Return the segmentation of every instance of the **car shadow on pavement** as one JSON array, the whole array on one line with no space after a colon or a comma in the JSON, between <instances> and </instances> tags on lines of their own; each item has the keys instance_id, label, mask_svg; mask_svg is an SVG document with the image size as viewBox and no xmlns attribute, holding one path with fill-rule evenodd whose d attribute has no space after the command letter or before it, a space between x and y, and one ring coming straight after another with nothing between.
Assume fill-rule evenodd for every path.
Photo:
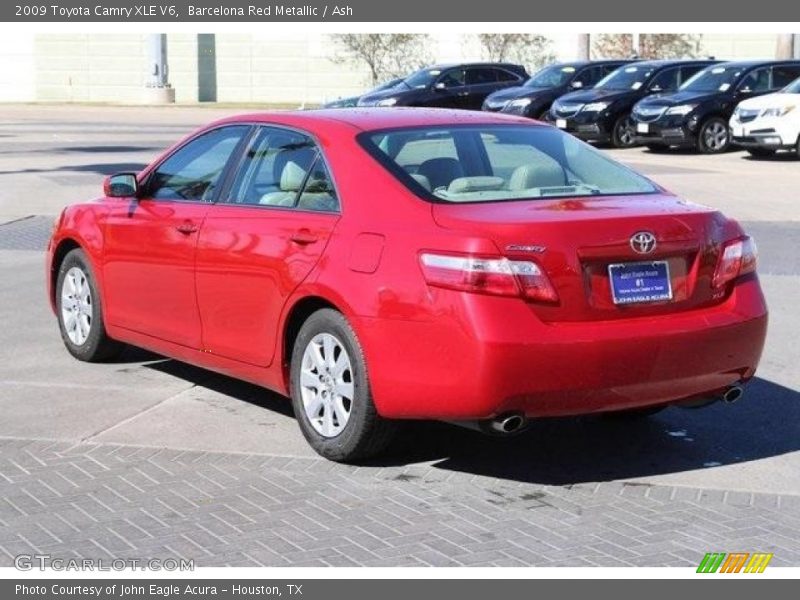
<instances>
[{"instance_id":1,"label":"car shadow on pavement","mask_svg":"<svg viewBox=\"0 0 800 600\"><path fill-rule=\"evenodd\" d=\"M414 421L402 422L400 435L384 455L361 464L367 467L384 467L426 462L438 469L476 474L521 482L560 485L613 480L682 472L745 462L782 455L800 450L800 392L756 377L746 388L744 397L735 404L720 403L701 409L669 408L646 419L616 418L601 415L533 420L525 432L509 438L491 437L462 427L438 422ZM292 416L291 404L287 399L264 388L135 348L126 348L117 363L136 363L285 416Z\"/></svg>"},{"instance_id":2,"label":"car shadow on pavement","mask_svg":"<svg viewBox=\"0 0 800 600\"><path fill-rule=\"evenodd\" d=\"M751 461L785 454L800 450L800 393L757 377L747 386L745 396L735 404L718 403L703 409L669 408L649 418L623 419L597 415L571 418L545 419L532 422L527 431L512 438L491 438L475 432L437 423L414 423L414 433L401 439L387 458L371 463L384 465L429 461L439 469L477 474L522 482L557 485L614 480L681 472Z\"/></svg>"},{"instance_id":3,"label":"car shadow on pavement","mask_svg":"<svg viewBox=\"0 0 800 600\"><path fill-rule=\"evenodd\" d=\"M291 404L287 398L259 386L255 385L182 362L168 358L137 347L125 346L122 352L116 359L109 361L120 365L131 364L135 370L140 365L148 369L160 372L210 390L257 406L261 408L287 416L293 416Z\"/></svg>"},{"instance_id":4,"label":"car shadow on pavement","mask_svg":"<svg viewBox=\"0 0 800 600\"><path fill-rule=\"evenodd\" d=\"M786 162L799 162L800 160L796 152L790 152L778 152L774 154L765 156L755 156L748 154L743 155L741 158L748 161L757 162L779 162L777 163Z\"/></svg>"}]
</instances>

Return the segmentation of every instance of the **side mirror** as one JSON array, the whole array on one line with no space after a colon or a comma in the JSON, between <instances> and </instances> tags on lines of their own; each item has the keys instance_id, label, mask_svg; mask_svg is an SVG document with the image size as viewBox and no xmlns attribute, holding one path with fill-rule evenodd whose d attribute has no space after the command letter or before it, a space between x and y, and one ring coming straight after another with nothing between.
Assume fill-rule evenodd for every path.
<instances>
[{"instance_id":1,"label":"side mirror","mask_svg":"<svg viewBox=\"0 0 800 600\"><path fill-rule=\"evenodd\" d=\"M579 89L583 87L583 82L579 81L574 81L569 85L574 89Z\"/></svg>"},{"instance_id":2,"label":"side mirror","mask_svg":"<svg viewBox=\"0 0 800 600\"><path fill-rule=\"evenodd\" d=\"M446 86L444 82L438 82L434 84L433 89L436 91L441 91L445 90L447 86Z\"/></svg>"},{"instance_id":3,"label":"side mirror","mask_svg":"<svg viewBox=\"0 0 800 600\"><path fill-rule=\"evenodd\" d=\"M124 172L111 175L105 179L103 188L105 197L136 197L138 193L138 182L136 174L131 172Z\"/></svg>"},{"instance_id":4,"label":"side mirror","mask_svg":"<svg viewBox=\"0 0 800 600\"><path fill-rule=\"evenodd\" d=\"M748 86L742 88L740 88L739 91L740 94L748 94L752 92L752 89Z\"/></svg>"},{"instance_id":5,"label":"side mirror","mask_svg":"<svg viewBox=\"0 0 800 600\"><path fill-rule=\"evenodd\" d=\"M658 85L655 85L650 88L650 90L651 92L658 93L664 90L663 89L662 87Z\"/></svg>"}]
</instances>

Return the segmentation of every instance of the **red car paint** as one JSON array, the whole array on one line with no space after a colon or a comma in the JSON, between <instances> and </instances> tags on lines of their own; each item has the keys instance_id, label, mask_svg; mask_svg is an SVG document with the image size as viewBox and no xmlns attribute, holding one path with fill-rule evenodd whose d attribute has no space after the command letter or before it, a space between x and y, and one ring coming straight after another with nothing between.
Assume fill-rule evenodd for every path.
<instances>
[{"instance_id":1,"label":"red car paint","mask_svg":"<svg viewBox=\"0 0 800 600\"><path fill-rule=\"evenodd\" d=\"M747 273L716 291L711 284L723 245L744 235L739 225L712 209L684 202L664 191L654 195L580 198L451 205L425 203L381 165L355 139L363 131L429 125L515 123L540 128L529 120L491 114L419 109L356 109L248 115L217 122L202 131L225 124L272 124L305 132L317 141L331 170L342 208L339 214L270 208L106 197L68 207L60 218L48 248L48 281L51 304L58 262L67 249L80 245L89 257L102 295L104 320L111 337L289 394L287 367L291 316L310 302L334 306L349 320L363 347L376 407L387 418L474 419L520 410L530 416L568 415L641 407L710 395L754 376L766 335L767 311L756 273ZM421 252L501 256L514 260L537 260L557 292L558 302L531 302L518 297L470 293L427 284L420 263ZM611 301L606 265L639 259L628 243L633 232L651 230L660 241L653 258L670 262L674 300L621 307ZM546 248L533 256L524 246L532 244ZM138 175L142 182L161 158Z\"/></svg>"}]
</instances>

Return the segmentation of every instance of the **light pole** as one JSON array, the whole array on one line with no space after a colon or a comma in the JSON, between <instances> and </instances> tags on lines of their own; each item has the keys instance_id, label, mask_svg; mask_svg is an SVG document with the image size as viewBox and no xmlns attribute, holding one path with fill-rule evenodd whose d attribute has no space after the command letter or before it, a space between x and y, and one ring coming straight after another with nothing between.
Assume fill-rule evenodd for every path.
<instances>
[{"instance_id":1,"label":"light pole","mask_svg":"<svg viewBox=\"0 0 800 600\"><path fill-rule=\"evenodd\" d=\"M578 34L577 54L577 58L581 60L590 60L590 34Z\"/></svg>"},{"instance_id":2,"label":"light pole","mask_svg":"<svg viewBox=\"0 0 800 600\"><path fill-rule=\"evenodd\" d=\"M175 91L168 82L169 72L167 58L167 34L149 34L148 39L148 66L145 91L143 99L146 104L163 104L175 102Z\"/></svg>"}]
</instances>

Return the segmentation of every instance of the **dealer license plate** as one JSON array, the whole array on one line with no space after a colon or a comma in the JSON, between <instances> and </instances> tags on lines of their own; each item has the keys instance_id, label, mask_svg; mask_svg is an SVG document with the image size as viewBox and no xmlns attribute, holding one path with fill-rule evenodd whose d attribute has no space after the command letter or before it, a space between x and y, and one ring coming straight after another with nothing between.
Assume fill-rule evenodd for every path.
<instances>
[{"instance_id":1,"label":"dealer license plate","mask_svg":"<svg viewBox=\"0 0 800 600\"><path fill-rule=\"evenodd\" d=\"M612 297L614 304L628 304L664 301L672 299L672 292L669 271L669 264L665 261L642 262L611 264L608 268Z\"/></svg>"}]
</instances>

